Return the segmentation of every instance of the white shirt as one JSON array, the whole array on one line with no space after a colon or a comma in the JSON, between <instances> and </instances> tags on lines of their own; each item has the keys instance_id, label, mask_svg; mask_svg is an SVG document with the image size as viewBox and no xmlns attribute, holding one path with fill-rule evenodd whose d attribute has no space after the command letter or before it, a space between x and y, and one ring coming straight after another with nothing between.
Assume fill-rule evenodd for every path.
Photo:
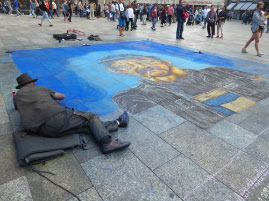
<instances>
[{"instance_id":1,"label":"white shirt","mask_svg":"<svg viewBox=\"0 0 269 201\"><path fill-rule=\"evenodd\" d=\"M118 3L120 4L116 4L116 10L123 11L124 11L124 8L123 3ZM120 6L120 10L119 8Z\"/></svg>"},{"instance_id":2,"label":"white shirt","mask_svg":"<svg viewBox=\"0 0 269 201\"><path fill-rule=\"evenodd\" d=\"M129 18L134 18L134 15L133 8L129 8L127 9L128 15Z\"/></svg>"},{"instance_id":3,"label":"white shirt","mask_svg":"<svg viewBox=\"0 0 269 201\"><path fill-rule=\"evenodd\" d=\"M115 5L113 3L111 6L111 12L115 12Z\"/></svg>"},{"instance_id":4,"label":"white shirt","mask_svg":"<svg viewBox=\"0 0 269 201\"><path fill-rule=\"evenodd\" d=\"M203 10L204 16L204 18L206 18L208 13L210 10L211 9L205 9Z\"/></svg>"}]
</instances>

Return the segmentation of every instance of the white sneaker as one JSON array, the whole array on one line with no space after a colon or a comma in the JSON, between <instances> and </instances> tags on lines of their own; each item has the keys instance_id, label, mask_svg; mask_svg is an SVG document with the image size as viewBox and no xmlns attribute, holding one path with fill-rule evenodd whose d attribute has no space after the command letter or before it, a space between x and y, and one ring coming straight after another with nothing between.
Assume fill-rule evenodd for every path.
<instances>
[{"instance_id":1,"label":"white sneaker","mask_svg":"<svg viewBox=\"0 0 269 201\"><path fill-rule=\"evenodd\" d=\"M247 49L246 48L242 48L242 53L248 53Z\"/></svg>"},{"instance_id":2,"label":"white sneaker","mask_svg":"<svg viewBox=\"0 0 269 201\"><path fill-rule=\"evenodd\" d=\"M258 57L262 57L263 54L259 52L257 54Z\"/></svg>"}]
</instances>

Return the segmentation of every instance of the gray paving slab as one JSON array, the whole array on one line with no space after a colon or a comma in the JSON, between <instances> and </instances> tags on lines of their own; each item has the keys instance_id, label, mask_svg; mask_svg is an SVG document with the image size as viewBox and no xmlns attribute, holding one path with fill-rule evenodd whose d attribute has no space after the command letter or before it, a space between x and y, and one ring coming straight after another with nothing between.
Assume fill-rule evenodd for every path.
<instances>
[{"instance_id":1,"label":"gray paving slab","mask_svg":"<svg viewBox=\"0 0 269 201\"><path fill-rule=\"evenodd\" d=\"M239 126L252 132L255 134L259 134L261 132L265 129L269 127L269 115L268 117L264 117L257 114L253 114L240 123Z\"/></svg>"},{"instance_id":2,"label":"gray paving slab","mask_svg":"<svg viewBox=\"0 0 269 201\"><path fill-rule=\"evenodd\" d=\"M0 200L3 201L11 200L14 201L31 201L33 200L31 194L27 180L25 176L19 178L8 182L4 184L0 185Z\"/></svg>"},{"instance_id":3,"label":"gray paving slab","mask_svg":"<svg viewBox=\"0 0 269 201\"><path fill-rule=\"evenodd\" d=\"M19 166L18 162L17 161L17 156L16 149L14 145L11 132L10 126L7 122L7 124L1 124L0 127L1 134L0 137L0 146L2 147L0 153L0 167L1 165L0 172L0 184L2 184L22 176L26 174L26 169Z\"/></svg>"},{"instance_id":4,"label":"gray paving slab","mask_svg":"<svg viewBox=\"0 0 269 201\"><path fill-rule=\"evenodd\" d=\"M183 200L188 201L196 201L200 200L205 201L230 201L244 201L244 199L239 195L226 186L225 185L214 178L213 178L208 182L206 183L201 185L195 192L184 198L186 199Z\"/></svg>"},{"instance_id":5,"label":"gray paving slab","mask_svg":"<svg viewBox=\"0 0 269 201\"><path fill-rule=\"evenodd\" d=\"M209 130L210 133L222 139L236 147L240 149L246 146L255 138L255 134L237 125L225 120L222 121L212 126Z\"/></svg>"},{"instance_id":6,"label":"gray paving slab","mask_svg":"<svg viewBox=\"0 0 269 201\"><path fill-rule=\"evenodd\" d=\"M97 191L96 192L95 187L94 189L93 187L77 195L81 200L82 201L102 201L102 199L99 195ZM67 201L77 201L77 199L75 198L73 198L69 200Z\"/></svg>"},{"instance_id":7,"label":"gray paving slab","mask_svg":"<svg viewBox=\"0 0 269 201\"><path fill-rule=\"evenodd\" d=\"M130 149L138 158L146 164L149 168L154 169L180 154L178 151L177 151L170 145L154 134L140 123L135 120L131 116L129 125L127 128L123 128L116 132L116 136L123 141L131 141Z\"/></svg>"},{"instance_id":8,"label":"gray paving slab","mask_svg":"<svg viewBox=\"0 0 269 201\"><path fill-rule=\"evenodd\" d=\"M236 113L226 118L226 120L231 122L235 124L239 124L247 118L253 114L247 111L248 110L244 110L238 113Z\"/></svg>"},{"instance_id":9,"label":"gray paving slab","mask_svg":"<svg viewBox=\"0 0 269 201\"><path fill-rule=\"evenodd\" d=\"M69 152L62 157L53 160L47 161L45 165L39 164L32 167L41 170L50 171L56 175L52 175L46 174L47 177L74 193L77 194L88 189L92 187L91 181L87 177L82 169L76 161L73 155ZM70 199L72 196L68 193L57 187L43 178L37 174L33 172L28 172L26 176L29 183L33 198L35 201L39 201L63 200Z\"/></svg>"},{"instance_id":10,"label":"gray paving slab","mask_svg":"<svg viewBox=\"0 0 269 201\"><path fill-rule=\"evenodd\" d=\"M155 170L154 171L159 178L172 188L175 193L182 199L196 186L198 185L210 175L204 170L196 164L189 159L182 155L181 155L166 163L166 164L160 167ZM185 182L188 181L187 183Z\"/></svg>"},{"instance_id":11,"label":"gray paving slab","mask_svg":"<svg viewBox=\"0 0 269 201\"><path fill-rule=\"evenodd\" d=\"M181 124L186 121L186 120L176 115L170 111L160 106L156 106L146 110L145 110L141 112L134 115L134 118L140 122L142 124L153 132L157 134L160 134L168 130Z\"/></svg>"},{"instance_id":12,"label":"gray paving slab","mask_svg":"<svg viewBox=\"0 0 269 201\"><path fill-rule=\"evenodd\" d=\"M269 105L269 97L259 102L261 104L267 106Z\"/></svg>"},{"instance_id":13,"label":"gray paving slab","mask_svg":"<svg viewBox=\"0 0 269 201\"><path fill-rule=\"evenodd\" d=\"M100 156L90 160L87 162L82 164L82 166L87 175L93 183L93 184L104 200L150 200L154 201L165 200L180 200L163 182L144 165L130 152L130 151L126 150L121 152L115 153L105 156Z\"/></svg>"},{"instance_id":14,"label":"gray paving slab","mask_svg":"<svg viewBox=\"0 0 269 201\"><path fill-rule=\"evenodd\" d=\"M256 182L250 189L246 191L244 197L246 201L258 200L261 201L267 201L269 197L269 176L268 178L269 172L269 168Z\"/></svg>"},{"instance_id":15,"label":"gray paving slab","mask_svg":"<svg viewBox=\"0 0 269 201\"><path fill-rule=\"evenodd\" d=\"M268 167L268 165L264 162L262 162L256 159L251 157L244 153L242 153L237 157L235 157L235 160L231 161L231 163L218 174L217 173L216 178L240 195L243 196L246 190L250 188L257 179L261 176L262 176Z\"/></svg>"},{"instance_id":16,"label":"gray paving slab","mask_svg":"<svg viewBox=\"0 0 269 201\"><path fill-rule=\"evenodd\" d=\"M205 131L192 124L188 123L184 123L178 127L167 132L162 134L161 136L163 139L185 155L192 159L192 160L198 164L203 168L212 174L213 174L224 165L237 153L237 149L221 140L216 138Z\"/></svg>"},{"instance_id":17,"label":"gray paving slab","mask_svg":"<svg viewBox=\"0 0 269 201\"><path fill-rule=\"evenodd\" d=\"M249 145L244 151L253 157L260 160L265 162L269 164L269 150L268 146L269 142L269 129L268 129L258 137L256 138L254 142Z\"/></svg>"}]
</instances>

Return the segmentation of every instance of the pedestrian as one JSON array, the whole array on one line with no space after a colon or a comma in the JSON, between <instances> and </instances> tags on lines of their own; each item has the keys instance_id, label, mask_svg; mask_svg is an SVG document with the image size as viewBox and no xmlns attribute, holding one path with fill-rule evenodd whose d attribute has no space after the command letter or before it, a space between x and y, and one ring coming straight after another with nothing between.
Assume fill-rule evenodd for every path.
<instances>
[{"instance_id":1,"label":"pedestrian","mask_svg":"<svg viewBox=\"0 0 269 201\"><path fill-rule=\"evenodd\" d=\"M13 11L10 1L11 0L5 0L5 6L6 4L9 10L8 13L10 15L12 15L12 11Z\"/></svg>"},{"instance_id":2,"label":"pedestrian","mask_svg":"<svg viewBox=\"0 0 269 201\"><path fill-rule=\"evenodd\" d=\"M207 25L208 36L206 37L210 38L211 36L212 40L215 34L215 26L217 19L217 15L214 9L214 6L212 5L210 10L207 15L206 19Z\"/></svg>"},{"instance_id":3,"label":"pedestrian","mask_svg":"<svg viewBox=\"0 0 269 201\"><path fill-rule=\"evenodd\" d=\"M259 43L262 31L263 31L264 27L264 23L261 17L261 14L263 10L264 4L263 2L259 2L257 5L256 10L253 15L252 21L251 32L252 30L252 35L251 37L244 47L243 49L242 47L242 53L248 53L247 48L255 39L255 48L257 52L257 56L260 57L262 57L263 54L260 52L259 47Z\"/></svg>"},{"instance_id":4,"label":"pedestrian","mask_svg":"<svg viewBox=\"0 0 269 201\"><path fill-rule=\"evenodd\" d=\"M143 9L143 16L142 17L143 25L146 25L147 15L148 15L147 11L148 11L146 4L144 4Z\"/></svg>"},{"instance_id":5,"label":"pedestrian","mask_svg":"<svg viewBox=\"0 0 269 201\"><path fill-rule=\"evenodd\" d=\"M67 10L68 8L68 21L71 22L72 15L73 11L73 5L70 0L69 0L67 6L68 4Z\"/></svg>"},{"instance_id":6,"label":"pedestrian","mask_svg":"<svg viewBox=\"0 0 269 201\"><path fill-rule=\"evenodd\" d=\"M206 27L206 23L208 23L206 21L207 15L210 10L207 5L206 5L203 11L203 16L204 24L203 29L207 28Z\"/></svg>"},{"instance_id":7,"label":"pedestrian","mask_svg":"<svg viewBox=\"0 0 269 201\"><path fill-rule=\"evenodd\" d=\"M125 14L126 10L126 6L123 2L123 0L119 0L119 1L116 5L116 11L119 23L119 34L120 36L124 36L123 31L124 27L126 26L126 22L125 20L126 16Z\"/></svg>"},{"instance_id":8,"label":"pedestrian","mask_svg":"<svg viewBox=\"0 0 269 201\"><path fill-rule=\"evenodd\" d=\"M42 25L44 20L47 19L47 21L51 24L48 26L52 27L53 26L51 21L48 16L48 9L45 4L44 0L41 0L41 5L40 3L39 8L43 11L43 15L41 21L42 22L37 25L43 26Z\"/></svg>"},{"instance_id":9,"label":"pedestrian","mask_svg":"<svg viewBox=\"0 0 269 201\"><path fill-rule=\"evenodd\" d=\"M137 27L137 21L139 14L140 11L139 6L137 3L137 1L135 1L137 0L133 1L133 6L134 16L133 29L136 29Z\"/></svg>"},{"instance_id":10,"label":"pedestrian","mask_svg":"<svg viewBox=\"0 0 269 201\"><path fill-rule=\"evenodd\" d=\"M269 10L268 8L266 13L267 23L267 29L266 33L269 33Z\"/></svg>"},{"instance_id":11,"label":"pedestrian","mask_svg":"<svg viewBox=\"0 0 269 201\"><path fill-rule=\"evenodd\" d=\"M69 14L68 9L69 11L67 0L65 0L62 5L61 8L62 8L62 12L64 17L64 21L67 22L68 20Z\"/></svg>"},{"instance_id":12,"label":"pedestrian","mask_svg":"<svg viewBox=\"0 0 269 201\"><path fill-rule=\"evenodd\" d=\"M19 5L17 0L14 0L13 5L16 11L17 16L20 16L21 14L19 10Z\"/></svg>"},{"instance_id":13,"label":"pedestrian","mask_svg":"<svg viewBox=\"0 0 269 201\"><path fill-rule=\"evenodd\" d=\"M5 7L1 1L0 2L0 9L4 12L2 13L7 14L7 11Z\"/></svg>"},{"instance_id":14,"label":"pedestrian","mask_svg":"<svg viewBox=\"0 0 269 201\"><path fill-rule=\"evenodd\" d=\"M151 9L151 13L152 25L151 29L154 31L156 31L155 25L156 27L157 18L158 16L157 15L158 9L157 11L157 7L155 4Z\"/></svg>"},{"instance_id":15,"label":"pedestrian","mask_svg":"<svg viewBox=\"0 0 269 201\"><path fill-rule=\"evenodd\" d=\"M179 0L179 5L177 6L176 13L177 20L178 24L177 23L176 39L183 40L184 40L183 36L182 36L184 28L184 22L185 24L187 17L188 19L188 14L186 9L187 8L183 7L183 1L181 0Z\"/></svg>"},{"instance_id":16,"label":"pedestrian","mask_svg":"<svg viewBox=\"0 0 269 201\"><path fill-rule=\"evenodd\" d=\"M115 7L115 2L112 2L111 9L111 13L112 17L111 20L114 21L115 21L116 8Z\"/></svg>"},{"instance_id":17,"label":"pedestrian","mask_svg":"<svg viewBox=\"0 0 269 201\"><path fill-rule=\"evenodd\" d=\"M35 4L33 0L30 0L30 15L32 15L34 19L35 18L37 17L35 13Z\"/></svg>"},{"instance_id":18,"label":"pedestrian","mask_svg":"<svg viewBox=\"0 0 269 201\"><path fill-rule=\"evenodd\" d=\"M217 17L217 34L216 38L221 38L222 40L223 36L223 27L225 23L225 21L227 17L226 11L226 7L223 7ZM221 32L221 36L219 35L219 31Z\"/></svg>"},{"instance_id":19,"label":"pedestrian","mask_svg":"<svg viewBox=\"0 0 269 201\"><path fill-rule=\"evenodd\" d=\"M78 8L80 17L83 17L84 15L84 8L82 4L82 2L83 1L79 0L78 4Z\"/></svg>"},{"instance_id":20,"label":"pedestrian","mask_svg":"<svg viewBox=\"0 0 269 201\"><path fill-rule=\"evenodd\" d=\"M52 14L54 19L56 14L57 17L59 17L57 9L57 3L56 5L55 0L52 1L52 7L53 13Z\"/></svg>"},{"instance_id":21,"label":"pedestrian","mask_svg":"<svg viewBox=\"0 0 269 201\"><path fill-rule=\"evenodd\" d=\"M131 21L131 32L133 29L134 15L134 13L132 5L128 5L127 10L128 20L128 24L126 25L127 29L128 32L129 29L129 25Z\"/></svg>"},{"instance_id":22,"label":"pedestrian","mask_svg":"<svg viewBox=\"0 0 269 201\"><path fill-rule=\"evenodd\" d=\"M41 15L41 12L39 6L40 5L38 1L39 0L35 0L36 16L36 19L38 15Z\"/></svg>"},{"instance_id":23,"label":"pedestrian","mask_svg":"<svg viewBox=\"0 0 269 201\"><path fill-rule=\"evenodd\" d=\"M166 20L167 10L165 6L163 6L160 13L161 25L162 28L164 24L166 27Z\"/></svg>"},{"instance_id":24,"label":"pedestrian","mask_svg":"<svg viewBox=\"0 0 269 201\"><path fill-rule=\"evenodd\" d=\"M169 27L171 25L172 21L172 17L174 14L174 9L172 5L172 3L168 8L168 19Z\"/></svg>"},{"instance_id":25,"label":"pedestrian","mask_svg":"<svg viewBox=\"0 0 269 201\"><path fill-rule=\"evenodd\" d=\"M94 12L96 7L95 4L96 3L91 2L90 5L90 17L91 15L90 19L94 20L95 18Z\"/></svg>"}]
</instances>

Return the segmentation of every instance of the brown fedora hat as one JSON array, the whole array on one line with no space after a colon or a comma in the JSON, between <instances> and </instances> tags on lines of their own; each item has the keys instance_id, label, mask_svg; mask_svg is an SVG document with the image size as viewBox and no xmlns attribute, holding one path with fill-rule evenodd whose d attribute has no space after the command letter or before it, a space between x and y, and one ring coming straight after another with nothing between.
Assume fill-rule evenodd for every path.
<instances>
[{"instance_id":1,"label":"brown fedora hat","mask_svg":"<svg viewBox=\"0 0 269 201\"><path fill-rule=\"evenodd\" d=\"M18 77L16 78L18 85L16 88L17 89L19 89L25 85L32 82L35 82L39 79L34 79L31 77L26 73L25 73L23 74L22 74Z\"/></svg>"}]
</instances>

